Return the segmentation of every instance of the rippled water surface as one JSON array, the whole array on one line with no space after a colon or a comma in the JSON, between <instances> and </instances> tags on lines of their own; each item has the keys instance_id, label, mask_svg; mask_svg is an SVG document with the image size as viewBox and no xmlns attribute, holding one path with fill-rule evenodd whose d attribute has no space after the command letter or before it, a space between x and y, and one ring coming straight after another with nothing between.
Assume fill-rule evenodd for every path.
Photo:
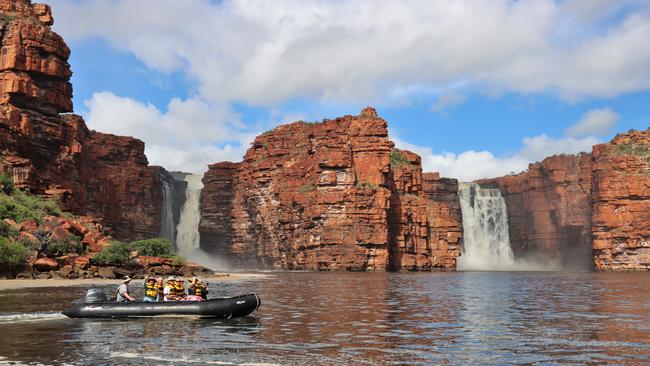
<instances>
[{"instance_id":1,"label":"rippled water surface","mask_svg":"<svg viewBox=\"0 0 650 366\"><path fill-rule=\"evenodd\" d=\"M254 291L262 297L262 307L250 317L229 321L188 318L109 320L67 319L56 314L85 292L83 287L12 290L0 292L0 364L15 361L26 363L97 365L112 364L274 364L287 365L522 364L650 364L650 274L502 273L401 274L381 273L271 273L268 277L249 281L210 284L214 296L231 295Z\"/></svg>"}]
</instances>

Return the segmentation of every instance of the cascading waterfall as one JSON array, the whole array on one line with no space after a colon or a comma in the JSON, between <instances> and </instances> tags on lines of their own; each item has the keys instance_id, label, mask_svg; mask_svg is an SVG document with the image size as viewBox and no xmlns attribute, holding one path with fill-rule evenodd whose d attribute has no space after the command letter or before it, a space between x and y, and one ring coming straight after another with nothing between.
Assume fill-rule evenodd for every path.
<instances>
[{"instance_id":1,"label":"cascading waterfall","mask_svg":"<svg viewBox=\"0 0 650 366\"><path fill-rule=\"evenodd\" d=\"M514 257L510 245L508 221L506 204L498 189L485 189L474 183L459 183L459 196L462 213L462 221L464 232L462 255L458 258L457 270L512 270L515 266Z\"/></svg>"},{"instance_id":2,"label":"cascading waterfall","mask_svg":"<svg viewBox=\"0 0 650 366\"><path fill-rule=\"evenodd\" d=\"M202 180L203 174L189 174L183 179L187 182L186 199L182 207L179 222L177 228L176 246L180 254L189 258L195 254L200 248L200 235L198 230L200 219L200 197L203 186Z\"/></svg>"},{"instance_id":3,"label":"cascading waterfall","mask_svg":"<svg viewBox=\"0 0 650 366\"><path fill-rule=\"evenodd\" d=\"M163 202L162 209L161 222L160 237L168 239L173 245L175 242L175 233L173 213L172 205L173 197L173 187L171 183L163 177L161 177L162 190L163 196Z\"/></svg>"}]
</instances>

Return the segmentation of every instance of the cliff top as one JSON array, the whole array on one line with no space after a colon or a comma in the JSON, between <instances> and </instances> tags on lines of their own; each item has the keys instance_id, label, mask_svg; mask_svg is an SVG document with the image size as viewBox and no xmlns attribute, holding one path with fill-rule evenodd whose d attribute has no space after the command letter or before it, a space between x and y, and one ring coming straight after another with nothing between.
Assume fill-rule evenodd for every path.
<instances>
[{"instance_id":1,"label":"cliff top","mask_svg":"<svg viewBox=\"0 0 650 366\"><path fill-rule=\"evenodd\" d=\"M42 25L49 26L53 25L54 21L51 12L50 6L45 4L32 4L30 0L0 0L0 20L5 22L10 21L17 17L26 18L33 18L39 21Z\"/></svg>"}]
</instances>

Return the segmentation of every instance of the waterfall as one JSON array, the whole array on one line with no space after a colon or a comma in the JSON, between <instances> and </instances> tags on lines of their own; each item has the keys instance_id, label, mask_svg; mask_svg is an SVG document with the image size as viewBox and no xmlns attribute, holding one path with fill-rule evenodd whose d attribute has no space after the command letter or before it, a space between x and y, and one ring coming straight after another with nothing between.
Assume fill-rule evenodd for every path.
<instances>
[{"instance_id":1,"label":"waterfall","mask_svg":"<svg viewBox=\"0 0 650 366\"><path fill-rule=\"evenodd\" d=\"M175 241L175 233L173 213L172 205L173 197L173 187L171 183L163 176L160 177L161 180L163 197L163 201L161 217L161 226L159 236L163 238L168 239L173 245Z\"/></svg>"},{"instance_id":2,"label":"waterfall","mask_svg":"<svg viewBox=\"0 0 650 366\"><path fill-rule=\"evenodd\" d=\"M200 235L198 229L201 215L200 208L200 197L203 186L202 180L203 174L187 174L184 179L187 183L186 196L185 202L182 207L179 222L177 228L176 246L180 255L189 257L194 253L200 249Z\"/></svg>"},{"instance_id":3,"label":"waterfall","mask_svg":"<svg viewBox=\"0 0 650 366\"><path fill-rule=\"evenodd\" d=\"M512 270L515 266L513 254L510 245L508 221L506 204L498 189L485 189L474 183L459 183L459 196L462 213L462 221L464 232L462 254L458 260L457 270Z\"/></svg>"}]
</instances>

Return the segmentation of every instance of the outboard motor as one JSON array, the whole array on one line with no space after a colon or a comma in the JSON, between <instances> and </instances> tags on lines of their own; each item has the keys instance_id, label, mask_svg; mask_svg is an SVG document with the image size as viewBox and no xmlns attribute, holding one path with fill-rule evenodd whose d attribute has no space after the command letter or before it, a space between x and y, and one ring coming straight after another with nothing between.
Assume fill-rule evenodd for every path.
<instances>
[{"instance_id":1,"label":"outboard motor","mask_svg":"<svg viewBox=\"0 0 650 366\"><path fill-rule=\"evenodd\" d=\"M97 303L106 302L107 298L105 293L103 289L99 288L92 288L88 290L87 290L84 301L84 303Z\"/></svg>"}]
</instances>

